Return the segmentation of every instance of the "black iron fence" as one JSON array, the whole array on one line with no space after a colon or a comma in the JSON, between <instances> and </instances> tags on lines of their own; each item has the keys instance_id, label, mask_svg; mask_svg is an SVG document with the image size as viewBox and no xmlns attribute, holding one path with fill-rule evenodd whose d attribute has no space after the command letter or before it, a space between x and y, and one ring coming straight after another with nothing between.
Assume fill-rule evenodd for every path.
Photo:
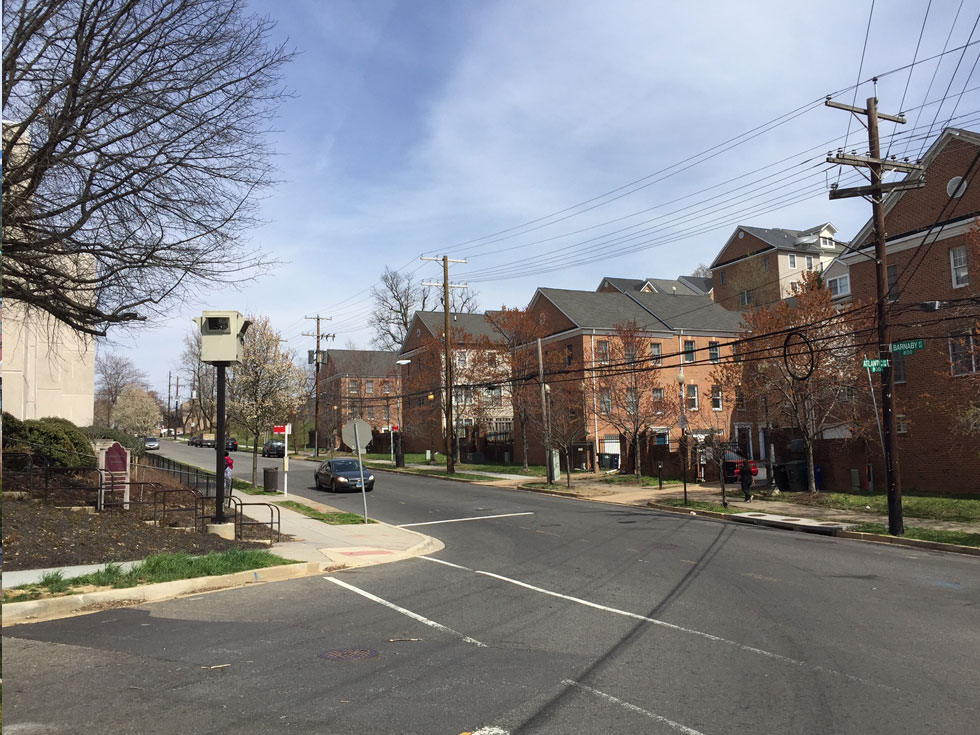
<instances>
[{"instance_id":1,"label":"black iron fence","mask_svg":"<svg viewBox=\"0 0 980 735\"><path fill-rule=\"evenodd\" d=\"M142 458L143 464L168 473L182 485L196 490L205 497L214 497L217 487L215 473L155 454L149 453Z\"/></svg>"}]
</instances>

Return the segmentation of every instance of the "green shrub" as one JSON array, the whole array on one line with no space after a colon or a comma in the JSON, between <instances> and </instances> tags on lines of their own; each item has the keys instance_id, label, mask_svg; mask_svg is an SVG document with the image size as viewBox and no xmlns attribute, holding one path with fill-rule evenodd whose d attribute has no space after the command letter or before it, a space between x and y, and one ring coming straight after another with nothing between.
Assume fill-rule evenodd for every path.
<instances>
[{"instance_id":1,"label":"green shrub","mask_svg":"<svg viewBox=\"0 0 980 735\"><path fill-rule=\"evenodd\" d=\"M45 457L49 465L55 467L96 467L96 459L92 446L82 431L70 421L51 417L35 420L19 421L5 412L3 416L3 450L11 452L22 452Z\"/></svg>"}]
</instances>

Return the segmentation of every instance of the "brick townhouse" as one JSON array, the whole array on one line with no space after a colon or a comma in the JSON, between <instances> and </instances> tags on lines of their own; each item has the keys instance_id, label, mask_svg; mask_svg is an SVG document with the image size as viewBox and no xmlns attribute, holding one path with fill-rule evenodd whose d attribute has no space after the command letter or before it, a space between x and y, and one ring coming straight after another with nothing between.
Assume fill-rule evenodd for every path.
<instances>
[{"instance_id":1,"label":"brick townhouse","mask_svg":"<svg viewBox=\"0 0 980 735\"><path fill-rule=\"evenodd\" d=\"M714 300L728 309L735 310L771 303L791 296L793 283L798 282L804 271L823 271L843 250L843 244L834 239L838 230L829 222L803 230L738 226L710 265Z\"/></svg>"},{"instance_id":2,"label":"brick townhouse","mask_svg":"<svg viewBox=\"0 0 980 735\"><path fill-rule=\"evenodd\" d=\"M909 174L909 178L925 177L926 187L889 194L884 201L889 283L894 284L889 293L893 343L921 340L922 348L905 355L893 353L900 472L904 489L962 493L980 493L980 437L962 431L962 410L971 404L980 405L980 341L976 332L980 315L980 231L976 214L980 211L980 133L947 128L923 157L924 173ZM856 301L873 301L877 293L872 241L873 225L870 219L852 241L853 250L840 259L848 266L851 293ZM883 488L884 473L878 468L874 483ZM923 302L940 302L923 307Z\"/></svg>"},{"instance_id":3,"label":"brick townhouse","mask_svg":"<svg viewBox=\"0 0 980 735\"><path fill-rule=\"evenodd\" d=\"M617 325L634 324L642 336L646 354L636 354L634 360L649 368L648 389L671 408L650 424L646 433L654 443L668 445L680 438L680 385L677 374L684 371L684 400L690 433L702 437L714 432L729 435L731 406L724 402L713 375L717 363L732 353L727 345L739 331L740 315L723 309L705 295L676 293L668 286L667 293L628 287L624 279L604 279L598 292L539 288L528 305L528 312L543 325L546 335L542 340L546 364L560 367L563 379L573 376L582 382L583 437L573 454L573 466L578 469L593 469L593 456L629 453L616 429L607 419L615 397L603 394L599 376L604 366L622 361ZM532 435L528 461L541 464L545 456L540 438ZM603 287L616 280L626 289Z\"/></svg>"},{"instance_id":4,"label":"brick townhouse","mask_svg":"<svg viewBox=\"0 0 980 735\"><path fill-rule=\"evenodd\" d=\"M509 376L503 337L485 313L450 313L451 325L453 394L452 436L456 437L456 451L467 454L479 453L490 459L502 460L511 449L513 418L508 381ZM445 312L415 312L404 342L397 356L403 388L402 447L404 452L437 451L444 454L446 433L444 352Z\"/></svg>"},{"instance_id":5,"label":"brick townhouse","mask_svg":"<svg viewBox=\"0 0 980 735\"><path fill-rule=\"evenodd\" d=\"M397 426L399 414L401 386L395 351L333 349L325 352L320 369L321 423L321 436L333 436L335 443L339 441L340 428L348 419L361 418L368 422L375 432L386 433L393 424Z\"/></svg>"}]
</instances>

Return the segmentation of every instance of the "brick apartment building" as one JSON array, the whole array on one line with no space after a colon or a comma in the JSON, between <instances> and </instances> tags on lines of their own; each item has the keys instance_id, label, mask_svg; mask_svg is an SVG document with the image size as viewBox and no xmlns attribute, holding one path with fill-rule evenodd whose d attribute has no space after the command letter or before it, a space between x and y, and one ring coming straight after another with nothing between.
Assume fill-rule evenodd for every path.
<instances>
[{"instance_id":1,"label":"brick apartment building","mask_svg":"<svg viewBox=\"0 0 980 735\"><path fill-rule=\"evenodd\" d=\"M726 308L734 310L772 303L791 296L793 284L799 281L801 274L807 271L822 272L844 249L842 244L835 239L837 229L829 222L804 230L738 226L711 264L713 295L714 300Z\"/></svg>"},{"instance_id":2,"label":"brick apartment building","mask_svg":"<svg viewBox=\"0 0 980 735\"><path fill-rule=\"evenodd\" d=\"M320 368L321 424L320 431L322 437L333 437L334 446L338 446L340 429L346 421L355 418L365 419L371 426L373 432L384 433L399 422L401 384L396 362L397 354L391 351L333 349L325 352Z\"/></svg>"},{"instance_id":3,"label":"brick apartment building","mask_svg":"<svg viewBox=\"0 0 980 735\"><path fill-rule=\"evenodd\" d=\"M980 175L980 134L960 129L946 129L923 158L924 173L909 174L909 178L925 177L925 188L890 193L884 202L889 282L894 284L889 294L893 341L922 340L923 347L908 355L892 353L901 479L904 489L964 493L980 493L980 437L963 431L961 418L964 407L980 404L980 342L977 331L980 314ZM852 240L853 251L840 258L847 265L851 292L856 301L874 301L876 293L875 263L867 254L873 252L873 225L870 220ZM883 487L884 475L878 463L875 485ZM922 308L923 302L939 302Z\"/></svg>"},{"instance_id":4,"label":"brick apartment building","mask_svg":"<svg viewBox=\"0 0 980 735\"><path fill-rule=\"evenodd\" d=\"M649 368L646 385L668 409L644 433L654 444L675 445L680 435L680 386L676 375L684 371L684 401L690 433L700 437L713 433L729 434L731 406L724 403L712 377L717 363L731 352L727 344L739 332L740 316L715 304L708 296L692 293L680 295L668 287L667 293L630 287L626 279L604 279L598 292L538 288L527 310L544 328L543 346L545 364L560 367L562 380L575 376L582 384L583 435L573 454L573 466L578 469L593 469L595 455L631 455L631 449L621 442L620 432L607 419L616 397L603 394L601 383L604 366L624 361L617 326L634 323L646 346L645 354L636 353L629 362L638 362ZM529 462L542 463L545 456L540 438L533 436L529 451ZM633 463L631 457L623 456L624 465Z\"/></svg>"},{"instance_id":5,"label":"brick apartment building","mask_svg":"<svg viewBox=\"0 0 980 735\"><path fill-rule=\"evenodd\" d=\"M451 313L453 397L452 434L456 439L456 452L468 454L478 453L490 459L502 460L505 452L511 451L513 416L509 391L509 372L502 335L485 313ZM402 414L402 449L406 452L436 451L444 453L446 432L444 352L445 312L416 312L413 316L406 338L397 356L404 395Z\"/></svg>"}]
</instances>

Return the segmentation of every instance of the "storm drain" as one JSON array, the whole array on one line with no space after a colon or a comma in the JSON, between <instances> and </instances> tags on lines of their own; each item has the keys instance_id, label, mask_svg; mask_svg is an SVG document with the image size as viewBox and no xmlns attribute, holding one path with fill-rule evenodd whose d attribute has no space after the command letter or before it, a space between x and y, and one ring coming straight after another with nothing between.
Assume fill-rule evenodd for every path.
<instances>
[{"instance_id":1,"label":"storm drain","mask_svg":"<svg viewBox=\"0 0 980 735\"><path fill-rule=\"evenodd\" d=\"M341 648L324 651L318 654L319 658L330 661L359 661L373 658L379 656L379 651L367 648Z\"/></svg>"}]
</instances>

